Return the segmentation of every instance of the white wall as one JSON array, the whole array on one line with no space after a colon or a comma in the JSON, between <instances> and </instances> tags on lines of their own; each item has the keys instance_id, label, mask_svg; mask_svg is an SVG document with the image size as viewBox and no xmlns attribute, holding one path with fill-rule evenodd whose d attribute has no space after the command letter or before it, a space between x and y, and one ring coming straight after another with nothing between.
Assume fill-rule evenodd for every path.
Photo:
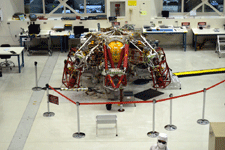
<instances>
[{"instance_id":1,"label":"white wall","mask_svg":"<svg viewBox=\"0 0 225 150\"><path fill-rule=\"evenodd\" d=\"M128 0L107 0L107 15L110 16L110 2L125 2L125 12L126 16L117 18L121 25L124 25L126 21L130 24L135 24L137 28L141 28L144 25L149 25L151 20L157 25L161 25L157 23L162 20L162 24L167 25L177 25L174 21L178 21L178 25L181 25L181 22L190 22L192 28L197 28L197 22L201 22L205 21L213 28L217 27L222 28L225 23L225 18L202 18L198 17L194 18L178 19L154 19L158 16L161 16L162 4L162 0L137 0L137 6L128 6ZM0 24L0 44L4 43L8 43L12 45L19 45L19 38L14 35L18 35L21 30L20 28L25 28L27 30L29 21L12 21L12 15L17 12L24 12L23 0L0 0L0 7L3 11L3 16L4 20ZM71 23L74 25L82 25L81 24L88 28L97 28L97 23L101 23L101 27L108 27L112 24L106 20L94 20L82 21L78 20L72 21L50 20L44 21L36 21L37 24L41 24L41 29L50 29L55 26L62 26L66 23ZM153 36L147 36L152 39L159 39L161 42L161 44L178 45L182 43L182 38L178 36L169 36L155 35ZM189 30L187 41L188 45L192 43L192 32L193 31ZM140 15L140 11L146 11L146 15ZM45 21L48 24L44 24Z\"/></svg>"},{"instance_id":2,"label":"white wall","mask_svg":"<svg viewBox=\"0 0 225 150\"><path fill-rule=\"evenodd\" d=\"M3 15L3 20L4 21L0 22L0 44L5 43L13 44L14 45L19 43L17 38L15 38L15 34L18 34L19 32L20 26L24 26L21 24L23 23L18 21L16 24L17 25L7 25L8 20L10 20L11 19L13 14L17 12L23 12L23 7L24 9L23 2L24 4L23 0L0 0L0 8L2 9ZM13 36L14 37L11 37L9 28L11 28L11 32Z\"/></svg>"}]
</instances>

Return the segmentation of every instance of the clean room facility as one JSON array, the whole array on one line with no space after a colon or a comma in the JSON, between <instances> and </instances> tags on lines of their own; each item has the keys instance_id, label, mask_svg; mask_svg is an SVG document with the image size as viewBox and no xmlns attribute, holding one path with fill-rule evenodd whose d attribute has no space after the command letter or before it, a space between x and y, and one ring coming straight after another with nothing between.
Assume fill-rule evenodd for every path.
<instances>
[{"instance_id":1,"label":"clean room facility","mask_svg":"<svg viewBox=\"0 0 225 150\"><path fill-rule=\"evenodd\" d=\"M0 150L225 150L225 19L225 0L0 0Z\"/></svg>"}]
</instances>

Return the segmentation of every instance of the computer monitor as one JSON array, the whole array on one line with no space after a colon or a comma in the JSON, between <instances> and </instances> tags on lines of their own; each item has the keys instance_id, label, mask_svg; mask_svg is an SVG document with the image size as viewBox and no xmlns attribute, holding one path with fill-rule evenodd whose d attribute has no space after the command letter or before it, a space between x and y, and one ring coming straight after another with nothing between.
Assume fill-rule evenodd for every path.
<instances>
[{"instance_id":1,"label":"computer monitor","mask_svg":"<svg viewBox=\"0 0 225 150\"><path fill-rule=\"evenodd\" d=\"M30 24L28 27L29 34L39 34L41 29L40 28L40 24L38 24L32 23L34 24Z\"/></svg>"},{"instance_id":2,"label":"computer monitor","mask_svg":"<svg viewBox=\"0 0 225 150\"><path fill-rule=\"evenodd\" d=\"M79 38L80 37L82 33L87 32L89 32L89 29L88 28L84 28L84 26L74 26L73 30L74 28L74 32L75 38Z\"/></svg>"},{"instance_id":3,"label":"computer monitor","mask_svg":"<svg viewBox=\"0 0 225 150\"><path fill-rule=\"evenodd\" d=\"M162 11L162 17L169 17L169 11Z\"/></svg>"}]
</instances>

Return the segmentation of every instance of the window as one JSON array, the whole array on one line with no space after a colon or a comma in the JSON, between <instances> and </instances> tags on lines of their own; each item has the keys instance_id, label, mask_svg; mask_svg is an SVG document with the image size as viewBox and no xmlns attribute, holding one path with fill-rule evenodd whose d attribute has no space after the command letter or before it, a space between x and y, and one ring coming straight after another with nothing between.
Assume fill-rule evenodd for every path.
<instances>
[{"instance_id":1,"label":"window","mask_svg":"<svg viewBox=\"0 0 225 150\"><path fill-rule=\"evenodd\" d=\"M197 12L216 12L209 6L210 5L215 8L219 11L222 12L223 12L223 0L208 0L209 4L209 5L206 5L205 4L201 6L201 7L197 9ZM184 5L185 3L184 8L184 12L188 12L194 8L202 2L201 0L197 0L193 1L189 0L185 0Z\"/></svg>"},{"instance_id":2,"label":"window","mask_svg":"<svg viewBox=\"0 0 225 150\"><path fill-rule=\"evenodd\" d=\"M105 0L24 0L25 11L26 15L28 13L32 13L51 14L72 14L76 13L89 15L87 14L105 14ZM44 1L44 5L43 7L43 3ZM86 9L86 13L85 11Z\"/></svg>"},{"instance_id":3,"label":"window","mask_svg":"<svg viewBox=\"0 0 225 150\"><path fill-rule=\"evenodd\" d=\"M45 13L47 14L54 10L59 4L60 6L60 2L59 1L49 0L45 0ZM57 9L54 13L62 13L63 9L63 6L61 6L61 7Z\"/></svg>"},{"instance_id":4,"label":"window","mask_svg":"<svg viewBox=\"0 0 225 150\"><path fill-rule=\"evenodd\" d=\"M86 4L86 13L105 13L105 4L104 0L97 0L99 1L93 0L88 0Z\"/></svg>"},{"instance_id":5,"label":"window","mask_svg":"<svg viewBox=\"0 0 225 150\"><path fill-rule=\"evenodd\" d=\"M164 11L177 12L181 12L181 1L183 0L163 0L163 9Z\"/></svg>"},{"instance_id":6,"label":"window","mask_svg":"<svg viewBox=\"0 0 225 150\"><path fill-rule=\"evenodd\" d=\"M163 0L163 10L166 10L172 12L179 12L184 13L189 12L194 9L197 8L196 12L203 12L201 13L210 12L215 12L220 15L222 14L219 12L224 12L223 5L225 0L207 0L204 4L202 0Z\"/></svg>"},{"instance_id":7,"label":"window","mask_svg":"<svg viewBox=\"0 0 225 150\"><path fill-rule=\"evenodd\" d=\"M184 12L189 12L197 6L203 1L199 0L184 0ZM197 8L197 12L201 12L202 11L201 6L198 10Z\"/></svg>"},{"instance_id":8,"label":"window","mask_svg":"<svg viewBox=\"0 0 225 150\"><path fill-rule=\"evenodd\" d=\"M84 0L78 0L80 1L76 0L69 0L65 3L77 12L77 13L84 14ZM71 12L72 11L70 9L68 9L67 7L67 11L69 11L70 10L70 11L70 12L67 13L72 13L74 12Z\"/></svg>"},{"instance_id":9,"label":"window","mask_svg":"<svg viewBox=\"0 0 225 150\"><path fill-rule=\"evenodd\" d=\"M223 4L224 4L223 0L208 0L209 3L220 12L223 12ZM205 6L204 12L215 12L212 8L206 5Z\"/></svg>"},{"instance_id":10,"label":"window","mask_svg":"<svg viewBox=\"0 0 225 150\"><path fill-rule=\"evenodd\" d=\"M42 0L24 0L24 3L25 13L43 13L43 5Z\"/></svg>"}]
</instances>

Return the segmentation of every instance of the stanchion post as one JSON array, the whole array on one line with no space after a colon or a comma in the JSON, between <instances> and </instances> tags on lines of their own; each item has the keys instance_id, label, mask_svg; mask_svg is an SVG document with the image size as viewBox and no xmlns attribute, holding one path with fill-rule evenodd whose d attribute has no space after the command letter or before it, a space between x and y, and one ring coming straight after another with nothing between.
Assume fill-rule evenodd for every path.
<instances>
[{"instance_id":1,"label":"stanchion post","mask_svg":"<svg viewBox=\"0 0 225 150\"><path fill-rule=\"evenodd\" d=\"M124 101L123 100L123 90L124 89L120 88L120 102ZM124 112L126 110L124 109L123 108L123 104L120 104L120 108L117 110L120 112Z\"/></svg>"},{"instance_id":2,"label":"stanchion post","mask_svg":"<svg viewBox=\"0 0 225 150\"><path fill-rule=\"evenodd\" d=\"M52 117L56 114L54 112L50 112L49 99L49 86L50 85L46 84L47 98L47 106L48 112L46 112L42 115L45 117Z\"/></svg>"},{"instance_id":3,"label":"stanchion post","mask_svg":"<svg viewBox=\"0 0 225 150\"><path fill-rule=\"evenodd\" d=\"M2 67L0 65L0 77L2 77Z\"/></svg>"},{"instance_id":4,"label":"stanchion post","mask_svg":"<svg viewBox=\"0 0 225 150\"><path fill-rule=\"evenodd\" d=\"M36 87L33 87L32 90L35 91L39 91L43 89L40 87L38 87L38 83L37 74L37 62L36 61L34 62L35 68L35 77Z\"/></svg>"},{"instance_id":5,"label":"stanchion post","mask_svg":"<svg viewBox=\"0 0 225 150\"><path fill-rule=\"evenodd\" d=\"M153 99L153 131L148 132L147 135L148 136L154 138L158 136L159 134L159 132L155 131L155 107L156 101L157 100Z\"/></svg>"},{"instance_id":6,"label":"stanchion post","mask_svg":"<svg viewBox=\"0 0 225 150\"><path fill-rule=\"evenodd\" d=\"M76 102L77 110L77 120L78 128L78 132L74 133L73 136L75 138L80 138L78 139L83 138L85 137L85 133L80 132L80 122L79 109L80 103L78 102Z\"/></svg>"},{"instance_id":7,"label":"stanchion post","mask_svg":"<svg viewBox=\"0 0 225 150\"><path fill-rule=\"evenodd\" d=\"M205 114L205 106L206 92L206 88L204 88L203 91L203 106L202 119L198 119L197 122L197 123L201 125L205 125L209 124L209 121L203 117L206 117L204 116Z\"/></svg>"},{"instance_id":8,"label":"stanchion post","mask_svg":"<svg viewBox=\"0 0 225 150\"><path fill-rule=\"evenodd\" d=\"M170 101L170 124L166 125L164 128L169 131L173 131L177 129L177 127L176 126L172 124L172 98ZM173 96L172 92L169 96L169 97L173 97Z\"/></svg>"}]
</instances>

